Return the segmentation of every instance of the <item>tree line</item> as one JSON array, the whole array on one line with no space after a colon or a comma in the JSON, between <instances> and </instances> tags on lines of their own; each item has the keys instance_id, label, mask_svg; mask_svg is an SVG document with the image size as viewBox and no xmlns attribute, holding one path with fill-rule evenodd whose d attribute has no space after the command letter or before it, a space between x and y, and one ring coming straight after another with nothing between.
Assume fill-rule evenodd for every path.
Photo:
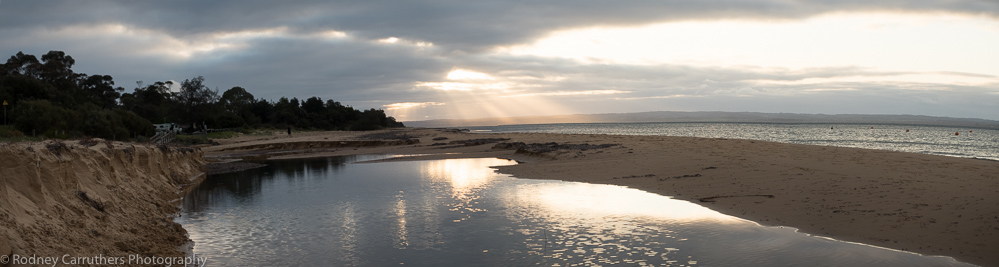
<instances>
[{"instance_id":1,"label":"tree line","mask_svg":"<svg viewBox=\"0 0 999 267\"><path fill-rule=\"evenodd\" d=\"M282 97L276 101L257 98L243 87L233 87L221 93L206 86L204 77L199 76L184 80L177 85L170 81L147 84L140 81L131 93L126 93L124 87L118 86L110 75L91 75L73 72L74 59L62 51L51 51L39 57L19 52L0 65L0 101L7 101L7 122L24 134L43 135L50 138L95 137L120 140L155 134L154 123L178 123L188 132L207 128L286 128L332 130L370 130L405 126L379 109L358 110L330 99L324 101L316 96L304 99Z\"/></svg>"}]
</instances>

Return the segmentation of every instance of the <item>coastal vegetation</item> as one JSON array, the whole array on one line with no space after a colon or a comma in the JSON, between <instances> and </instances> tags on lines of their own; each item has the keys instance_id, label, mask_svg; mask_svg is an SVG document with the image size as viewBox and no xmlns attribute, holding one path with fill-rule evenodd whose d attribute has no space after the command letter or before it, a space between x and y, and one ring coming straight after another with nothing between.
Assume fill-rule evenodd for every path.
<instances>
[{"instance_id":1,"label":"coastal vegetation","mask_svg":"<svg viewBox=\"0 0 999 267\"><path fill-rule=\"evenodd\" d=\"M204 77L198 76L176 83L172 81L159 81L147 84L139 80L131 93L118 86L111 75L77 73L71 69L76 63L74 58L61 51L50 51L40 57L19 52L0 65L0 100L5 102L5 115L4 128L0 129L0 139L22 139L26 137L68 138L79 137L96 137L119 140L141 140L156 133L153 124L175 123L187 132L204 131L212 129L243 130L261 128L285 128L329 130L371 130L404 126L378 109L359 110L331 99L324 100L315 96L302 100L295 97L282 97L275 101L256 97L243 87L236 86L221 92L206 85Z\"/></svg>"}]
</instances>

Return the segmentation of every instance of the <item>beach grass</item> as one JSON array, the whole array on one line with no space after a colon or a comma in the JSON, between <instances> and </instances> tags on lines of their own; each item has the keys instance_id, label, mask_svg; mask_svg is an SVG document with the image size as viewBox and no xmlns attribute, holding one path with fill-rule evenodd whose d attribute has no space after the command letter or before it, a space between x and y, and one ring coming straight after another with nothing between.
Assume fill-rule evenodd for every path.
<instances>
[{"instance_id":1,"label":"beach grass","mask_svg":"<svg viewBox=\"0 0 999 267\"><path fill-rule=\"evenodd\" d=\"M44 139L41 137L33 137L24 135L23 133L19 131L12 125L0 125L0 141L20 142L21 141L39 141Z\"/></svg>"}]
</instances>

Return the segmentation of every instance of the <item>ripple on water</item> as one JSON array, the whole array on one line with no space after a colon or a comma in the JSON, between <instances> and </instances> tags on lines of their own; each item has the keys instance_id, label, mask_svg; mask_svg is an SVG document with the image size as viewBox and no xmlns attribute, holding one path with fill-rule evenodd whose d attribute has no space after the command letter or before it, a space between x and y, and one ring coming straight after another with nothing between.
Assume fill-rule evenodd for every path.
<instances>
[{"instance_id":1,"label":"ripple on water","mask_svg":"<svg viewBox=\"0 0 999 267\"><path fill-rule=\"evenodd\" d=\"M233 266L258 265L330 265L341 266L396 265L400 264L424 266L485 265L604 266L608 265L677 266L962 266L950 259L927 257L799 234L791 228L764 227L751 222L720 214L695 204L624 187L555 181L517 179L495 173L486 166L514 163L496 159L462 159L456 160L355 164L343 165L341 159L335 168L294 161L278 162L266 168L223 176L214 176L185 199L183 215L177 219L188 231L195 242L194 252L209 257L210 265Z\"/></svg>"}]
</instances>

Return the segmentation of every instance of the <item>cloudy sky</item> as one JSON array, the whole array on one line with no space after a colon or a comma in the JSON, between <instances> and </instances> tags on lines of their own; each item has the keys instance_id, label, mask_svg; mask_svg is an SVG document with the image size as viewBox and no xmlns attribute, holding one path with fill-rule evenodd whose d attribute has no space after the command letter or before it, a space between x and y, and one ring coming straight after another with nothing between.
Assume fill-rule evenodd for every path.
<instances>
[{"instance_id":1,"label":"cloudy sky","mask_svg":"<svg viewBox=\"0 0 999 267\"><path fill-rule=\"evenodd\" d=\"M215 1L94 1L1 0L0 11L0 56L7 57L21 51L39 56L50 50L61 50L76 58L75 72L110 75L131 93L136 81L153 82L204 76L208 85L223 91L236 85L246 88L257 97L275 100L281 96L332 99L359 108L381 108L402 121L433 119L658 111L740 111L843 114L908 114L999 119L999 2L992 0L808 0L596 1L587 0L285 1L239 0Z\"/></svg>"}]
</instances>

